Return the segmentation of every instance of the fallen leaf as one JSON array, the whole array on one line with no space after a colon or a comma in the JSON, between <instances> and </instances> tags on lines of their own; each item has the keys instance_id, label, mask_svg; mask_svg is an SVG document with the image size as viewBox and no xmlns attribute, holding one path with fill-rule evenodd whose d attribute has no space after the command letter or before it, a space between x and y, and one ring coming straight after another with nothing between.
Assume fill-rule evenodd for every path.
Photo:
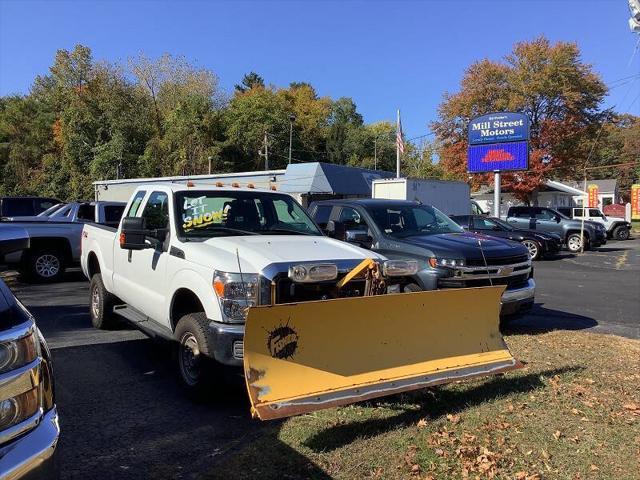
<instances>
[{"instance_id":1,"label":"fallen leaf","mask_svg":"<svg viewBox=\"0 0 640 480\"><path fill-rule=\"evenodd\" d=\"M559 440L562 435L562 434L558 429L553 435L556 440Z\"/></svg>"},{"instance_id":2,"label":"fallen leaf","mask_svg":"<svg viewBox=\"0 0 640 480\"><path fill-rule=\"evenodd\" d=\"M444 454L444 450L437 448L439 449L435 449L435 451L436 455L441 456L445 455Z\"/></svg>"},{"instance_id":3,"label":"fallen leaf","mask_svg":"<svg viewBox=\"0 0 640 480\"><path fill-rule=\"evenodd\" d=\"M417 427L419 428L423 428L427 426L427 422L426 419L422 419L417 422Z\"/></svg>"},{"instance_id":4,"label":"fallen leaf","mask_svg":"<svg viewBox=\"0 0 640 480\"><path fill-rule=\"evenodd\" d=\"M571 413L575 415L581 414L580 413L580 411L578 409L574 408L572 408Z\"/></svg>"},{"instance_id":5,"label":"fallen leaf","mask_svg":"<svg viewBox=\"0 0 640 480\"><path fill-rule=\"evenodd\" d=\"M592 464L591 466L590 464L590 470L593 471L598 471L599 469L596 465Z\"/></svg>"},{"instance_id":6,"label":"fallen leaf","mask_svg":"<svg viewBox=\"0 0 640 480\"><path fill-rule=\"evenodd\" d=\"M420 472L420 466L418 464L414 464L411 468L412 475L413 474L419 474Z\"/></svg>"},{"instance_id":7,"label":"fallen leaf","mask_svg":"<svg viewBox=\"0 0 640 480\"><path fill-rule=\"evenodd\" d=\"M523 471L520 471L515 474L515 476L516 480L525 480L527 476L527 472Z\"/></svg>"},{"instance_id":8,"label":"fallen leaf","mask_svg":"<svg viewBox=\"0 0 640 480\"><path fill-rule=\"evenodd\" d=\"M456 424L460 422L460 416L458 415L447 414L446 416L447 420L454 424Z\"/></svg>"},{"instance_id":9,"label":"fallen leaf","mask_svg":"<svg viewBox=\"0 0 640 480\"><path fill-rule=\"evenodd\" d=\"M628 404L624 404L623 407L624 409L632 411L640 410L640 406L634 403L630 403Z\"/></svg>"}]
</instances>

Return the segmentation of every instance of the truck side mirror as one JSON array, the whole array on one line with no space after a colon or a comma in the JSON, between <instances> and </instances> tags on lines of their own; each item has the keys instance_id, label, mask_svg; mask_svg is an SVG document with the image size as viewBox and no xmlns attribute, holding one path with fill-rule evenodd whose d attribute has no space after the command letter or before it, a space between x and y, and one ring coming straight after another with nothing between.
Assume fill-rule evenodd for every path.
<instances>
[{"instance_id":1,"label":"truck side mirror","mask_svg":"<svg viewBox=\"0 0 640 480\"><path fill-rule=\"evenodd\" d=\"M344 241L345 235L345 231L343 222L338 221L330 220L327 222L326 231L329 237L340 239Z\"/></svg>"},{"instance_id":2,"label":"truck side mirror","mask_svg":"<svg viewBox=\"0 0 640 480\"><path fill-rule=\"evenodd\" d=\"M357 244L359 245L366 246L366 248L371 248L372 238L367 232L360 230L347 230L345 233L345 241L351 243Z\"/></svg>"},{"instance_id":3,"label":"truck side mirror","mask_svg":"<svg viewBox=\"0 0 640 480\"><path fill-rule=\"evenodd\" d=\"M146 238L151 232L145 229L145 219L140 217L126 217L122 219L122 225L119 238L120 248L128 250L141 250L154 247L151 243L146 243Z\"/></svg>"}]
</instances>

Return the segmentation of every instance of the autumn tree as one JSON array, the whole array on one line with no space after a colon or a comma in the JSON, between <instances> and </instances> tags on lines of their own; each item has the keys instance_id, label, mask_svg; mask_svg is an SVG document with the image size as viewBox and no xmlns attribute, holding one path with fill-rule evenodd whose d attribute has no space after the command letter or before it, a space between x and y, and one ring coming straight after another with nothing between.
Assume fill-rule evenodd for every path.
<instances>
[{"instance_id":1,"label":"autumn tree","mask_svg":"<svg viewBox=\"0 0 640 480\"><path fill-rule=\"evenodd\" d=\"M255 72L251 71L243 76L240 84L236 84L235 87L236 92L243 93L254 88L264 88L265 86L264 79L260 75Z\"/></svg>"},{"instance_id":2,"label":"autumn tree","mask_svg":"<svg viewBox=\"0 0 640 480\"><path fill-rule=\"evenodd\" d=\"M532 41L516 43L511 53L498 62L485 59L474 63L465 71L459 93L446 93L438 111L439 118L432 126L441 145L440 154L442 167L449 175L466 180L467 125L473 117L496 111L515 111L525 113L529 118L531 133L529 171L503 175L503 185L524 201L530 201L545 179L569 177L583 164L588 154L587 139L593 137L608 114L599 108L608 89L589 64L582 62L579 49L575 43L560 42L552 44L543 36ZM488 181L488 177L476 175L471 182L476 185Z\"/></svg>"}]
</instances>

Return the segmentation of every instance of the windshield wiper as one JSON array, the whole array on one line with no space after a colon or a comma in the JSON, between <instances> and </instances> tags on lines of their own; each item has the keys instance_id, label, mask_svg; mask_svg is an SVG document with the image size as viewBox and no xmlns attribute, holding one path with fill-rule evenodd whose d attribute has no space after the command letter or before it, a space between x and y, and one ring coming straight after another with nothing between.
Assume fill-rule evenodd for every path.
<instances>
[{"instance_id":1,"label":"windshield wiper","mask_svg":"<svg viewBox=\"0 0 640 480\"><path fill-rule=\"evenodd\" d=\"M281 228L270 228L260 231L263 233L268 232L281 233L285 233L295 235L305 235L316 236L319 234L315 234L310 232L304 232L296 230L293 230Z\"/></svg>"},{"instance_id":2,"label":"windshield wiper","mask_svg":"<svg viewBox=\"0 0 640 480\"><path fill-rule=\"evenodd\" d=\"M235 233L243 235L260 235L260 233L252 231L245 230L228 227L222 226L213 226L211 227L200 227L193 230L193 232L185 232L188 233L196 233L199 231L217 231Z\"/></svg>"}]
</instances>

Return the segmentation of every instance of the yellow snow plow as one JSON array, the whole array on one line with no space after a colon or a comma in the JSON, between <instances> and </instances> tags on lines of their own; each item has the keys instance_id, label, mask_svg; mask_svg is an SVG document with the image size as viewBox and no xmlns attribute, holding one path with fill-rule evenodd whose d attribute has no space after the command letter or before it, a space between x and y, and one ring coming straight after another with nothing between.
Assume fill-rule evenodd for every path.
<instances>
[{"instance_id":1,"label":"yellow snow plow","mask_svg":"<svg viewBox=\"0 0 640 480\"><path fill-rule=\"evenodd\" d=\"M510 353L499 331L500 300L504 287L483 287L346 298L249 308L244 339L244 369L253 415L263 420L279 418L421 388L514 369L522 366Z\"/></svg>"}]
</instances>

